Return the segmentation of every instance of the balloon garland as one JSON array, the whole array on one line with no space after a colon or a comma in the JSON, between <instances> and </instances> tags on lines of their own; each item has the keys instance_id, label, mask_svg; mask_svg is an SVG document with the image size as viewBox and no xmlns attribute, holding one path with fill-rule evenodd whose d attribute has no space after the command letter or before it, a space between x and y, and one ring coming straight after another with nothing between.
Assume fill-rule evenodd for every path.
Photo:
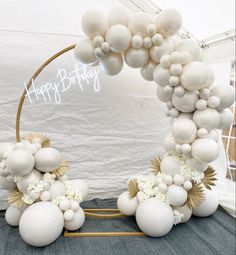
<instances>
[{"instance_id":1,"label":"balloon garland","mask_svg":"<svg viewBox=\"0 0 236 255\"><path fill-rule=\"evenodd\" d=\"M117 201L118 209L125 215L135 215L138 226L145 234L156 237L162 236L168 233L174 225L188 221L192 214L197 216L204 217L214 213L218 206L218 197L212 189L216 180L214 170L209 164L217 158L219 153L218 134L216 130L229 127L232 121L232 114L228 108L234 101L234 92L232 86L218 87L213 85L214 75L211 69L201 62L202 52L196 42L189 40L178 41L174 36L181 27L182 23L181 15L175 10L171 9L165 10L154 16L143 13L132 14L125 7L115 7L109 12L108 17L96 10L92 10L85 13L82 19L82 27L87 37L79 41L74 49L75 57L84 64L99 65L107 75L116 75L122 70L124 60L129 67L140 68L141 75L145 80L157 82L157 97L167 105L167 116L171 117L171 131L164 140L163 145L167 153L161 160L158 156L152 162L152 174L137 176L128 180L128 190L120 195ZM9 197L9 205L5 217L8 224L12 226L19 226L21 235L25 242L34 246L45 246L56 240L61 233L63 228L70 230L77 230L82 226L85 220L85 215L79 203L86 198L88 190L86 184L81 180L67 180L66 173L68 166L62 157L59 151L51 147L49 139L41 133L31 133L26 135L22 141L15 144L9 143L0 143L0 184L2 188L11 190Z\"/></svg>"}]
</instances>

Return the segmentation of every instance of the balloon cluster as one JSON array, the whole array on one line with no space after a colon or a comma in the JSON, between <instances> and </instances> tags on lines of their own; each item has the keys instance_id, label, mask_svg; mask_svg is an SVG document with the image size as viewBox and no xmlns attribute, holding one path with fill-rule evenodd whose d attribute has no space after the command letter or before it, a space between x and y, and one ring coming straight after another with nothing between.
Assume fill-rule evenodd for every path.
<instances>
[{"instance_id":1,"label":"balloon cluster","mask_svg":"<svg viewBox=\"0 0 236 255\"><path fill-rule=\"evenodd\" d=\"M85 215L79 204L86 198L88 191L86 183L81 180L67 180L67 175L68 165L62 158L61 153L56 149L50 146L50 140L41 133L30 133L20 142L15 144L11 143L0 143L0 188L10 190L8 200L10 204L6 211L5 218L7 223L12 226L19 226L21 237L29 244L35 246L45 246L56 240L64 228L68 230L77 230L82 226L85 220Z\"/></svg>"},{"instance_id":2,"label":"balloon cluster","mask_svg":"<svg viewBox=\"0 0 236 255\"><path fill-rule=\"evenodd\" d=\"M80 40L75 47L75 57L82 63L94 65L99 64L107 75L117 75L122 69L124 60L129 67L140 68L141 75L145 80L154 81L157 85L157 96L161 101L166 103L167 109L166 115L171 117L171 131L164 140L163 145L167 153L162 160L156 159L154 163L155 174L133 178L128 183L128 192L122 193L118 199L118 207L124 215L136 215L137 223L143 232L152 236L162 236L169 232L173 225L181 222L185 222L190 218L192 213L198 216L208 216L216 210L218 205L218 199L211 187L216 179L214 169L208 164L217 159L219 152L219 136L217 129L227 128L231 125L233 117L231 112L228 108L234 103L234 88L228 85L220 87L214 85L214 72L202 62L202 50L194 40L179 40L174 36L182 26L182 17L175 9L167 9L154 16L143 13L131 14L125 7L116 7L109 12L108 17L95 10L88 11L82 18L82 28L88 38Z\"/></svg>"}]
</instances>

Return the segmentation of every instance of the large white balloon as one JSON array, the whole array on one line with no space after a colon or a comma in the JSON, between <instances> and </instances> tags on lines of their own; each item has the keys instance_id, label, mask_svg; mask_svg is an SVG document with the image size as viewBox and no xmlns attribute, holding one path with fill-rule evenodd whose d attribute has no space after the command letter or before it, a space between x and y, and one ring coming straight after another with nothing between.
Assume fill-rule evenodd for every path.
<instances>
[{"instance_id":1,"label":"large white balloon","mask_svg":"<svg viewBox=\"0 0 236 255\"><path fill-rule=\"evenodd\" d=\"M161 173L168 175L170 175L174 176L175 174L179 174L180 172L180 164L176 157L172 156L167 156L162 159L160 169L161 167Z\"/></svg>"},{"instance_id":2,"label":"large white balloon","mask_svg":"<svg viewBox=\"0 0 236 255\"><path fill-rule=\"evenodd\" d=\"M219 200L217 192L213 190L209 190L205 188L204 191L205 198L204 200L198 207L194 208L193 209L193 215L200 217L206 217L212 215L217 209L219 204Z\"/></svg>"},{"instance_id":3,"label":"large white balloon","mask_svg":"<svg viewBox=\"0 0 236 255\"><path fill-rule=\"evenodd\" d=\"M94 54L94 47L92 41L89 39L81 39L76 45L74 51L75 58L79 60L81 62L85 64L87 64L94 63L96 60L96 58Z\"/></svg>"},{"instance_id":4,"label":"large white balloon","mask_svg":"<svg viewBox=\"0 0 236 255\"><path fill-rule=\"evenodd\" d=\"M117 202L117 206L121 213L125 215L135 215L135 213L139 203L137 197L130 198L128 192L123 192L118 198Z\"/></svg>"},{"instance_id":5,"label":"large white balloon","mask_svg":"<svg viewBox=\"0 0 236 255\"><path fill-rule=\"evenodd\" d=\"M217 128L221 129L228 128L230 127L233 122L233 114L231 110L229 109L224 109L226 110L219 111L219 113L220 119L219 124Z\"/></svg>"},{"instance_id":6,"label":"large white balloon","mask_svg":"<svg viewBox=\"0 0 236 255\"><path fill-rule=\"evenodd\" d=\"M88 186L86 182L80 179L77 179L73 180L69 180L68 182L77 193L81 193L82 195L83 202L85 199L86 201L86 199L88 195Z\"/></svg>"},{"instance_id":7,"label":"large white balloon","mask_svg":"<svg viewBox=\"0 0 236 255\"><path fill-rule=\"evenodd\" d=\"M59 236L63 230L64 222L63 214L62 213L58 206L51 202L37 202L27 208L22 215L20 221L19 226L20 234L24 241L29 244L33 246L39 246L37 247L45 246L55 241Z\"/></svg>"},{"instance_id":8,"label":"large white balloon","mask_svg":"<svg viewBox=\"0 0 236 255\"><path fill-rule=\"evenodd\" d=\"M199 90L205 87L208 79L208 70L207 66L200 62L191 62L185 66L184 67L180 77L181 79L181 83L183 87L191 91L198 90Z\"/></svg>"},{"instance_id":9,"label":"large white balloon","mask_svg":"<svg viewBox=\"0 0 236 255\"><path fill-rule=\"evenodd\" d=\"M7 177L0 176L0 189L2 189L11 190L15 188L16 186L15 182L11 181L9 181L8 182Z\"/></svg>"},{"instance_id":10,"label":"large white balloon","mask_svg":"<svg viewBox=\"0 0 236 255\"><path fill-rule=\"evenodd\" d=\"M171 100L172 96L172 91L170 90L165 90L165 87L162 87L158 85L157 86L156 90L157 96L162 102L166 102Z\"/></svg>"},{"instance_id":11,"label":"large white balloon","mask_svg":"<svg viewBox=\"0 0 236 255\"><path fill-rule=\"evenodd\" d=\"M178 186L174 184L173 184L169 186L166 194L166 198L169 202L171 205L176 206L183 206L187 199L187 192L182 186Z\"/></svg>"},{"instance_id":12,"label":"large white balloon","mask_svg":"<svg viewBox=\"0 0 236 255\"><path fill-rule=\"evenodd\" d=\"M65 184L63 182L59 181L55 181L50 187L48 191L49 191L51 195L50 196L50 200L52 201L57 198L57 197L62 196L65 194Z\"/></svg>"},{"instance_id":13,"label":"large white balloon","mask_svg":"<svg viewBox=\"0 0 236 255\"><path fill-rule=\"evenodd\" d=\"M111 45L111 49L115 51L113 52L120 52L125 51L129 48L132 36L132 35L128 28L123 25L118 24L118 25L111 26L107 32L105 38L107 42Z\"/></svg>"},{"instance_id":14,"label":"large white balloon","mask_svg":"<svg viewBox=\"0 0 236 255\"><path fill-rule=\"evenodd\" d=\"M182 24L182 17L180 13L177 10L173 9L165 9L158 14L155 20L156 26L157 24L157 29L163 36L168 37L173 35L181 28Z\"/></svg>"},{"instance_id":15,"label":"large white balloon","mask_svg":"<svg viewBox=\"0 0 236 255\"><path fill-rule=\"evenodd\" d=\"M51 172L57 169L60 165L62 159L61 156L60 152L54 148L50 147L44 147L46 148L41 148L35 155L35 168L43 172Z\"/></svg>"},{"instance_id":16,"label":"large white balloon","mask_svg":"<svg viewBox=\"0 0 236 255\"><path fill-rule=\"evenodd\" d=\"M130 10L127 8L123 6L117 6L113 8L112 8L109 13L108 16L108 21L110 26L117 25L115 24L120 24L126 26L128 25L129 18L130 18L132 14Z\"/></svg>"},{"instance_id":17,"label":"large white balloon","mask_svg":"<svg viewBox=\"0 0 236 255\"><path fill-rule=\"evenodd\" d=\"M108 52L104 57L100 58L100 63L102 68L105 73L111 76L116 75L122 70L123 66L123 59L121 55L122 54L112 52Z\"/></svg>"},{"instance_id":18,"label":"large white balloon","mask_svg":"<svg viewBox=\"0 0 236 255\"><path fill-rule=\"evenodd\" d=\"M85 221L85 214L82 208L80 207L75 213L74 211L74 216L72 220L68 221L66 219L64 225L65 229L72 231L77 230L80 228L81 228Z\"/></svg>"},{"instance_id":19,"label":"large white balloon","mask_svg":"<svg viewBox=\"0 0 236 255\"><path fill-rule=\"evenodd\" d=\"M83 15L82 20L82 28L84 32L88 37L93 38L94 36L99 35L104 36L109 27L108 22L106 16L102 13L96 10L89 10Z\"/></svg>"},{"instance_id":20,"label":"large white balloon","mask_svg":"<svg viewBox=\"0 0 236 255\"><path fill-rule=\"evenodd\" d=\"M153 80L160 86L164 86L169 84L169 80L171 76L171 74L169 70L169 69L161 67L159 64L154 70L153 73Z\"/></svg>"},{"instance_id":21,"label":"large white balloon","mask_svg":"<svg viewBox=\"0 0 236 255\"><path fill-rule=\"evenodd\" d=\"M8 224L15 227L19 226L20 219L23 212L23 209L18 208L11 205L7 208L5 215L5 219Z\"/></svg>"},{"instance_id":22,"label":"large white balloon","mask_svg":"<svg viewBox=\"0 0 236 255\"><path fill-rule=\"evenodd\" d=\"M174 93L172 99L172 101L175 107L180 111L185 113L192 112L196 109L195 104L196 106L196 103L199 98L197 92L193 91L195 92L190 91L186 91L184 95L183 96L179 96Z\"/></svg>"},{"instance_id":23,"label":"large white balloon","mask_svg":"<svg viewBox=\"0 0 236 255\"><path fill-rule=\"evenodd\" d=\"M147 63L149 59L149 53L147 49L143 48L137 49L133 48L129 48L125 53L124 58L127 65L131 67L136 68L144 67Z\"/></svg>"},{"instance_id":24,"label":"large white balloon","mask_svg":"<svg viewBox=\"0 0 236 255\"><path fill-rule=\"evenodd\" d=\"M153 237L160 237L165 235L172 229L174 221L174 217L173 212L170 206L166 203L159 200L155 198L151 198L147 200L146 200L139 205L136 212L136 221L140 229L146 234Z\"/></svg>"},{"instance_id":25,"label":"large white balloon","mask_svg":"<svg viewBox=\"0 0 236 255\"><path fill-rule=\"evenodd\" d=\"M189 143L193 142L193 141L196 137L197 132L197 128L195 124L192 120L188 119L180 118L175 121L172 124L171 128L173 137L174 137L176 142L182 144Z\"/></svg>"},{"instance_id":26,"label":"large white balloon","mask_svg":"<svg viewBox=\"0 0 236 255\"><path fill-rule=\"evenodd\" d=\"M26 150L22 149L18 149L13 151L9 154L9 155L6 161L6 167L13 175L18 176L23 176L28 174L33 169L35 162L35 160L31 153Z\"/></svg>"},{"instance_id":27,"label":"large white balloon","mask_svg":"<svg viewBox=\"0 0 236 255\"><path fill-rule=\"evenodd\" d=\"M198 138L200 139L196 139L192 144L192 156L198 161L202 162L209 163L217 159L217 158L219 154L219 147L217 143L213 140L208 138Z\"/></svg>"},{"instance_id":28,"label":"large white balloon","mask_svg":"<svg viewBox=\"0 0 236 255\"><path fill-rule=\"evenodd\" d=\"M197 110L194 112L193 116L193 120L197 126L197 127L202 128L206 128L204 129L211 130L217 128L219 124L220 120L220 116L217 110L210 108L206 108L206 109L201 111Z\"/></svg>"},{"instance_id":29,"label":"large white balloon","mask_svg":"<svg viewBox=\"0 0 236 255\"><path fill-rule=\"evenodd\" d=\"M218 109L222 110L231 106L235 100L235 90L232 86L226 85L228 86L217 86L211 89L211 96L216 96L220 98L220 104L218 108Z\"/></svg>"},{"instance_id":30,"label":"large white balloon","mask_svg":"<svg viewBox=\"0 0 236 255\"><path fill-rule=\"evenodd\" d=\"M173 42L169 39L164 39L161 45L159 46L153 46L150 50L150 55L153 60L158 63L159 63L161 58L164 55L169 54L174 51L174 46Z\"/></svg>"},{"instance_id":31,"label":"large white balloon","mask_svg":"<svg viewBox=\"0 0 236 255\"><path fill-rule=\"evenodd\" d=\"M153 79L153 72L157 65L155 62L150 59L146 65L140 69L140 72L142 76L145 80L152 81Z\"/></svg>"},{"instance_id":32,"label":"large white balloon","mask_svg":"<svg viewBox=\"0 0 236 255\"><path fill-rule=\"evenodd\" d=\"M29 185L34 183L35 182L40 180L41 178L41 173L38 171L34 169L30 172L30 173L24 176L21 180L17 182L17 188L23 193L27 193L27 190Z\"/></svg>"},{"instance_id":33,"label":"large white balloon","mask_svg":"<svg viewBox=\"0 0 236 255\"><path fill-rule=\"evenodd\" d=\"M0 145L0 162L2 161L4 153L7 152L12 151L14 149L15 145L15 144L7 142L1 142Z\"/></svg>"},{"instance_id":34,"label":"large white balloon","mask_svg":"<svg viewBox=\"0 0 236 255\"><path fill-rule=\"evenodd\" d=\"M128 24L128 27L132 34L134 35L138 34L144 37L145 35L146 37L146 29L149 24L153 23L151 18L148 14L141 12L137 13L136 13L130 17Z\"/></svg>"}]
</instances>

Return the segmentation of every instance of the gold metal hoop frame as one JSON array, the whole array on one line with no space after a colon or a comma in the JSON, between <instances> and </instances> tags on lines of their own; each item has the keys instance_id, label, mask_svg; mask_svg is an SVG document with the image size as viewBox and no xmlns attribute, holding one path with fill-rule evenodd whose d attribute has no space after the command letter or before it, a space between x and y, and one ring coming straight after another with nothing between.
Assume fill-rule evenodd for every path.
<instances>
[{"instance_id":1,"label":"gold metal hoop frame","mask_svg":"<svg viewBox=\"0 0 236 255\"><path fill-rule=\"evenodd\" d=\"M35 72L27 84L22 94L18 105L16 117L16 142L20 142L21 138L20 131L20 124L21 115L25 99L25 97L32 84L32 83L44 69L46 67L54 60L62 55L67 52L75 48L75 44L72 45L67 47L58 52L51 57L42 64ZM142 232L71 232L65 231L64 234L65 237L89 237L110 236L144 236L146 235ZM90 217L94 217L104 219L119 217L126 216L122 214L121 214L118 209L108 208L97 208L95 209L84 209L85 213L86 216Z\"/></svg>"}]
</instances>

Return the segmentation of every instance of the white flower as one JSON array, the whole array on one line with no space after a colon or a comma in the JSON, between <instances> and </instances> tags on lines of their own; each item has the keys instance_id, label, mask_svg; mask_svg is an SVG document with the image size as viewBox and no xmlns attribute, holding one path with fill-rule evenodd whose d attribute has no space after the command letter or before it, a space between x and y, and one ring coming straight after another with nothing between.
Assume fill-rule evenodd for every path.
<instances>
[{"instance_id":1,"label":"white flower","mask_svg":"<svg viewBox=\"0 0 236 255\"><path fill-rule=\"evenodd\" d=\"M179 212L176 208L173 212L174 214L174 225L176 225L180 223L182 218L184 217L184 214Z\"/></svg>"},{"instance_id":2,"label":"white flower","mask_svg":"<svg viewBox=\"0 0 236 255\"><path fill-rule=\"evenodd\" d=\"M21 197L22 201L23 201L27 204L33 204L34 202L34 200L30 198L29 194L23 194L22 199Z\"/></svg>"},{"instance_id":3,"label":"white flower","mask_svg":"<svg viewBox=\"0 0 236 255\"><path fill-rule=\"evenodd\" d=\"M22 180L24 178L21 176L14 176L13 179L14 182L18 182Z\"/></svg>"}]
</instances>

